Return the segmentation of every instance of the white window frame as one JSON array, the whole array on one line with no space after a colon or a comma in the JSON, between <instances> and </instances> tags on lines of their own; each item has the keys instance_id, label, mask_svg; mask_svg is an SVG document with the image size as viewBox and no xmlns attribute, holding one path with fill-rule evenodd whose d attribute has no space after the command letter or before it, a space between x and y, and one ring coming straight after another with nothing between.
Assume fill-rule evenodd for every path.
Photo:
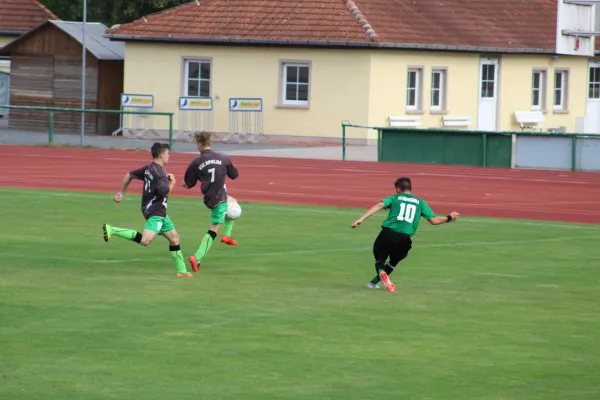
<instances>
[{"instance_id":1,"label":"white window frame","mask_svg":"<svg viewBox=\"0 0 600 400\"><path fill-rule=\"evenodd\" d=\"M213 75L212 60L208 58L184 58L183 63L183 80L182 95L186 96L212 97L212 79ZM198 81L198 93L189 94L189 69L191 63L195 63L199 64L199 72L198 79L193 79ZM201 64L209 64L209 78L207 79L201 77ZM208 94L202 96L201 89L201 82L208 82Z\"/></svg>"},{"instance_id":2,"label":"white window frame","mask_svg":"<svg viewBox=\"0 0 600 400\"><path fill-rule=\"evenodd\" d=\"M480 88L479 99L493 99L497 101L498 88L499 82L499 76L498 72L499 64L496 62L487 62L481 64L480 68L481 72L481 77L479 82ZM492 85L491 96L489 94L490 85ZM494 70L490 77L490 69ZM487 76L484 76L484 71L487 71Z\"/></svg>"},{"instance_id":3,"label":"white window frame","mask_svg":"<svg viewBox=\"0 0 600 400\"><path fill-rule=\"evenodd\" d=\"M595 81L591 73L593 69L600 70L600 65L595 63L591 63L588 67L588 83L587 100L600 100L600 77ZM596 95L591 95L594 94Z\"/></svg>"},{"instance_id":4,"label":"white window frame","mask_svg":"<svg viewBox=\"0 0 600 400\"><path fill-rule=\"evenodd\" d=\"M413 112L420 112L422 109L422 87L423 67L408 67L406 78L406 110ZM414 87L411 86L410 79L411 74L415 74L415 83ZM410 104L410 95L414 91L415 95L414 104Z\"/></svg>"},{"instance_id":5,"label":"white window frame","mask_svg":"<svg viewBox=\"0 0 600 400\"><path fill-rule=\"evenodd\" d=\"M432 68L431 76L430 99L430 110L436 112L443 112L446 108L446 101L447 79L447 69L443 68ZM440 74L439 87L437 88L434 87L434 75ZM439 104L435 105L434 102L434 94L436 91L439 92Z\"/></svg>"},{"instance_id":6,"label":"white window frame","mask_svg":"<svg viewBox=\"0 0 600 400\"><path fill-rule=\"evenodd\" d=\"M279 105L284 106L306 108L309 106L311 93L311 79L312 67L311 62L307 61L281 60L280 63L280 82ZM286 99L287 93L287 84L295 84L298 95L298 88L302 85L307 86L307 100L302 100L295 99L290 100ZM298 69L297 80L294 82L288 82L288 67L303 68L308 68L308 82L304 83L299 81L300 77L299 71Z\"/></svg>"},{"instance_id":7,"label":"white window frame","mask_svg":"<svg viewBox=\"0 0 600 400\"><path fill-rule=\"evenodd\" d=\"M546 70L539 69L535 69L532 71L531 90L531 110L540 111L544 111L546 108L546 102L547 74ZM536 75L539 75L539 88L534 87ZM537 96L538 103L536 106L534 103Z\"/></svg>"},{"instance_id":8,"label":"white window frame","mask_svg":"<svg viewBox=\"0 0 600 400\"><path fill-rule=\"evenodd\" d=\"M569 84L568 79L569 77L568 70L558 69L554 71L553 88L553 111L566 111L568 108L568 90ZM556 78L559 74L561 76L560 87L557 87L556 82ZM557 92L560 100L560 104L556 104L557 96Z\"/></svg>"}]
</instances>

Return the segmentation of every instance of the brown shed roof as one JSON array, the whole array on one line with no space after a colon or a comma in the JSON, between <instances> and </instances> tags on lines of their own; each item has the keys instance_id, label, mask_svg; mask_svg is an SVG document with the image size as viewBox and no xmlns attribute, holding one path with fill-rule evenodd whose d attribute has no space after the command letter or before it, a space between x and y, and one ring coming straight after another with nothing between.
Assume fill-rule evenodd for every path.
<instances>
[{"instance_id":1,"label":"brown shed roof","mask_svg":"<svg viewBox=\"0 0 600 400\"><path fill-rule=\"evenodd\" d=\"M0 0L0 34L18 36L36 27L47 20L58 20L58 17L36 0Z\"/></svg>"},{"instance_id":2,"label":"brown shed roof","mask_svg":"<svg viewBox=\"0 0 600 400\"><path fill-rule=\"evenodd\" d=\"M335 0L199 0L110 29L109 33L115 40L154 40L188 42L223 42L228 43L253 42L257 44L294 44L333 45L359 47L380 47L470 50L495 50L515 52L530 52L553 53L555 48L557 0Z\"/></svg>"}]
</instances>

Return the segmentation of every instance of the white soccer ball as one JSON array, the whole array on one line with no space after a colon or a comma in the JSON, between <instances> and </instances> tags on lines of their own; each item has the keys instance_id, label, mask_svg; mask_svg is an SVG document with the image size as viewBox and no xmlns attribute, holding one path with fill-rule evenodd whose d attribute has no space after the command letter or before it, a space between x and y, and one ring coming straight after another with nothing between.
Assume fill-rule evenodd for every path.
<instances>
[{"instance_id":1,"label":"white soccer ball","mask_svg":"<svg viewBox=\"0 0 600 400\"><path fill-rule=\"evenodd\" d=\"M228 209L227 207L226 217L232 220L236 220L237 219L241 216L242 212L241 206L237 203L232 202L228 203Z\"/></svg>"}]
</instances>

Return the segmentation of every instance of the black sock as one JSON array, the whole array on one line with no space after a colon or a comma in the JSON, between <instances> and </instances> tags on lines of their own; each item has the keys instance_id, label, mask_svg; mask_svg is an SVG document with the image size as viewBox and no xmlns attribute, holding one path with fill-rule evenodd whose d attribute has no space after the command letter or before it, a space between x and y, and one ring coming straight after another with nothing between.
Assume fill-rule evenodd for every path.
<instances>
[{"instance_id":1,"label":"black sock","mask_svg":"<svg viewBox=\"0 0 600 400\"><path fill-rule=\"evenodd\" d=\"M385 261L377 261L375 262L375 266L376 274L378 275L380 271L385 269Z\"/></svg>"},{"instance_id":2,"label":"black sock","mask_svg":"<svg viewBox=\"0 0 600 400\"><path fill-rule=\"evenodd\" d=\"M211 230L208 230L208 233L212 238L214 241L217 236L217 233Z\"/></svg>"},{"instance_id":3,"label":"black sock","mask_svg":"<svg viewBox=\"0 0 600 400\"><path fill-rule=\"evenodd\" d=\"M131 240L137 243L140 243L142 238L142 234L141 234L138 232L137 232L135 237Z\"/></svg>"},{"instance_id":4,"label":"black sock","mask_svg":"<svg viewBox=\"0 0 600 400\"><path fill-rule=\"evenodd\" d=\"M390 264L391 263L386 263L384 267L384 271L385 271L387 275L389 275L393 272L395 267Z\"/></svg>"}]
</instances>

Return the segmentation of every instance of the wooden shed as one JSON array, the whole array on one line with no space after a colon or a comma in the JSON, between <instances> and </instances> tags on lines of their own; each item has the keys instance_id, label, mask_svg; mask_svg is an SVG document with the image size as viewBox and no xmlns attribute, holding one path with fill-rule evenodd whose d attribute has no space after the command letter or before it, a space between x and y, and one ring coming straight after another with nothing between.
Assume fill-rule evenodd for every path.
<instances>
[{"instance_id":1,"label":"wooden shed","mask_svg":"<svg viewBox=\"0 0 600 400\"><path fill-rule=\"evenodd\" d=\"M0 56L11 56L10 105L45 106L81 108L83 23L50 20L44 23L0 49ZM98 23L87 23L85 27L86 63L86 109L120 109L120 96L123 91L124 43L112 42L103 36L107 29L105 25ZM48 113L43 111L17 110L11 109L9 115L9 126L16 129L31 130L46 130L48 126ZM89 134L110 134L119 127L119 115L88 113L86 117L85 132ZM55 132L81 132L81 114L72 112L55 113Z\"/></svg>"}]
</instances>

